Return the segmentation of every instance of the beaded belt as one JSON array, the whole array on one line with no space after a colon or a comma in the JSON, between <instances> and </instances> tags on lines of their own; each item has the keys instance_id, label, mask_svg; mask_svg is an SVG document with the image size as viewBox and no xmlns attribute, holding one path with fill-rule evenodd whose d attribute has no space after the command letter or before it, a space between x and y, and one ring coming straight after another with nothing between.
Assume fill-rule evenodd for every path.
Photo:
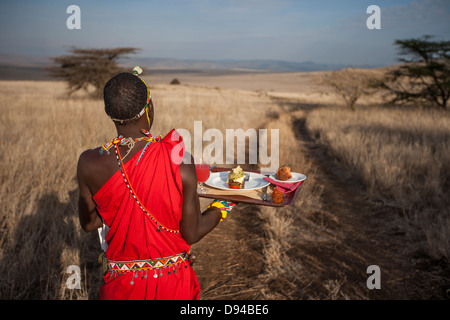
<instances>
[{"instance_id":1,"label":"beaded belt","mask_svg":"<svg viewBox=\"0 0 450 320\"><path fill-rule=\"evenodd\" d=\"M189 257L189 253L181 253L176 255L162 258L154 259L137 260L127 261L119 261L107 260L107 271L111 271L111 278L112 276L116 277L128 272L133 272L134 278L138 277L139 272L142 279L147 278L149 270L154 270L153 278L161 277L163 276L163 272L169 275L176 272L184 261L184 267L187 268L187 261ZM130 284L134 284L133 279Z\"/></svg>"}]
</instances>

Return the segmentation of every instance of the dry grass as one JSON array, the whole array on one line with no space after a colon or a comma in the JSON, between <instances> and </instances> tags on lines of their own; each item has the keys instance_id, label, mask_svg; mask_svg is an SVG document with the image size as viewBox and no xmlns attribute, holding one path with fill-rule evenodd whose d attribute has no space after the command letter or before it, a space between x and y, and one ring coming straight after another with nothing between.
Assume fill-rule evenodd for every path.
<instances>
[{"instance_id":1,"label":"dry grass","mask_svg":"<svg viewBox=\"0 0 450 320\"><path fill-rule=\"evenodd\" d=\"M449 239L449 203L445 201L449 183L449 118L447 114L416 110L357 109L355 113L339 108L316 108L317 104L332 105L338 97L309 82L322 74L294 74L277 76L261 75L265 80L263 88L269 88L271 81L300 79L301 86L291 82L285 93L281 87L274 91L260 91L250 75L244 77L248 90L233 89L240 84L236 79L228 81L228 88L154 84L151 89L156 108L153 134L164 134L173 128L183 128L192 132L194 120L202 120L204 129L217 128L223 132L226 128L280 129L280 164L287 164L308 177L294 206L277 208L245 206L247 220L251 212L257 213L258 227L238 215L226 225L224 232L237 232L221 240L218 233L208 235L213 242L222 241L220 246L239 245L239 252L245 252L248 239L257 250L252 251L257 262L263 261L255 276L235 274L240 267L229 262L224 268L207 278L205 299L255 298L270 299L341 299L364 298L365 288L351 290L352 280L335 273L327 273L327 267L314 250L327 246L345 247L346 261L337 261L338 268L345 269L354 257L350 254L352 247L345 237L346 227L340 224L340 218L323 206L322 194L325 187L316 179L317 166L307 155L295 132L293 123L299 119L306 120L308 129L330 148L332 156L345 164L345 172L351 172L365 183L368 191L388 206L402 208L415 227L426 234L433 255L448 257ZM0 88L0 119L3 125L0 129L0 159L3 165L0 175L0 274L0 299L96 299L101 281L97 261L100 248L96 234L86 235L79 226L77 208L76 162L80 153L110 140L116 133L113 125L104 113L102 101L90 100L81 94L70 99L64 98L65 86L59 82L2 81ZM66 289L67 266L80 265L82 274L82 290ZM246 229L240 222L249 224L254 233L244 237L238 233ZM237 279L229 284L221 280L220 275ZM308 108L298 108L298 100L303 101ZM304 86L308 88L299 93L295 88ZM228 253L235 248L222 248Z\"/></svg>"},{"instance_id":2,"label":"dry grass","mask_svg":"<svg viewBox=\"0 0 450 320\"><path fill-rule=\"evenodd\" d=\"M64 87L61 83L17 82L3 82L1 88L1 121L3 125L0 133L2 137L1 149L3 168L1 174L1 251L0 269L4 275L0 289L0 297L12 299L40 299L85 298L89 295L85 286L82 290L65 292L66 268L72 264L86 267L84 250L88 244L79 226L76 203L76 163L78 156L85 148L97 145L111 134L113 128L101 114L102 108L100 102L83 99L64 100L58 95L64 93ZM103 126L110 129L93 135L95 128Z\"/></svg>"},{"instance_id":3,"label":"dry grass","mask_svg":"<svg viewBox=\"0 0 450 320\"><path fill-rule=\"evenodd\" d=\"M445 257L450 259L450 204L448 197L450 182L450 115L446 112L422 109L388 109L380 108L360 108L354 113L341 108L320 108L311 112L307 120L307 129L329 148L330 155L343 163L344 172L350 172L353 176L362 182L370 193L385 205L400 208L416 232L425 234L427 241L429 254L435 258Z\"/></svg>"},{"instance_id":4,"label":"dry grass","mask_svg":"<svg viewBox=\"0 0 450 320\"><path fill-rule=\"evenodd\" d=\"M175 86L160 85L156 85L151 88L153 100L157 103L155 114L154 132L166 132L171 128L183 128L193 132L194 121L202 121L203 129L216 128L224 132L226 128L241 128L245 130L249 128L258 128L265 118L254 118L254 109L259 110L262 115L277 107L271 101L257 92L229 89L195 87L179 85Z\"/></svg>"}]
</instances>

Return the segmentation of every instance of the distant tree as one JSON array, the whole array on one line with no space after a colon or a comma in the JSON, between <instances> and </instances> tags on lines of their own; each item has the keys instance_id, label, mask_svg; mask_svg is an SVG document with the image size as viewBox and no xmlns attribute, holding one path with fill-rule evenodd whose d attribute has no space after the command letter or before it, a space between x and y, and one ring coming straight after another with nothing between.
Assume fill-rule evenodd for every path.
<instances>
[{"instance_id":1,"label":"distant tree","mask_svg":"<svg viewBox=\"0 0 450 320\"><path fill-rule=\"evenodd\" d=\"M375 74L367 70L350 68L334 71L333 71L322 76L322 83L332 88L337 94L341 96L347 106L353 111L355 110L355 105L357 101L362 95L370 93L372 89L372 84L376 78Z\"/></svg>"},{"instance_id":2,"label":"distant tree","mask_svg":"<svg viewBox=\"0 0 450 320\"><path fill-rule=\"evenodd\" d=\"M169 83L172 85L179 85L180 83L180 81L176 78L175 78Z\"/></svg>"},{"instance_id":3,"label":"distant tree","mask_svg":"<svg viewBox=\"0 0 450 320\"><path fill-rule=\"evenodd\" d=\"M68 84L68 92L69 96L81 89L86 90L93 98L101 98L103 93L104 84L114 75L125 70L118 65L117 60L127 54L131 54L137 52L138 48L123 48L101 49L82 49L73 47L68 51L72 54L52 58L50 59L58 65L49 67L48 70L51 76L64 79Z\"/></svg>"},{"instance_id":4,"label":"distant tree","mask_svg":"<svg viewBox=\"0 0 450 320\"><path fill-rule=\"evenodd\" d=\"M434 103L446 110L450 96L450 41L434 41L432 36L424 36L417 39L396 40L395 44L399 49L400 61L404 63L399 67L387 73L386 77L381 86L394 95L392 102L422 101Z\"/></svg>"}]
</instances>

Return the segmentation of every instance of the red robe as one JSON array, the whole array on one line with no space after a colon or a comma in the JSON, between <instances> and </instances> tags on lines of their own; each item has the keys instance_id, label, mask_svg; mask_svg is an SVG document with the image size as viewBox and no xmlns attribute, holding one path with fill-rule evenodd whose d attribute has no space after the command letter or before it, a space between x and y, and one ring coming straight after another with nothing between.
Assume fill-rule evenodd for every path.
<instances>
[{"instance_id":1,"label":"red robe","mask_svg":"<svg viewBox=\"0 0 450 320\"><path fill-rule=\"evenodd\" d=\"M142 210L130 193L121 173L117 171L93 197L100 215L109 229L105 239L108 247L105 253L108 260L126 261L163 258L190 251L190 247L182 237L180 233L169 232L157 226ZM152 142L126 162L124 166L132 187L145 207L158 222L168 229L179 230L179 225L182 215L182 205L183 201L182 184L179 166L184 151L182 140L177 131L173 130L159 142ZM148 278L143 278L144 272L137 272L138 277L134 278L134 272L127 272L117 278L110 270L104 277L105 283L100 289L100 299L161 299L165 300L174 299L199 299L200 291L198 280L189 263L182 263L177 266L175 272L166 273L171 269L158 270L158 275L162 270L163 276L154 277L155 270L148 270Z\"/></svg>"}]
</instances>

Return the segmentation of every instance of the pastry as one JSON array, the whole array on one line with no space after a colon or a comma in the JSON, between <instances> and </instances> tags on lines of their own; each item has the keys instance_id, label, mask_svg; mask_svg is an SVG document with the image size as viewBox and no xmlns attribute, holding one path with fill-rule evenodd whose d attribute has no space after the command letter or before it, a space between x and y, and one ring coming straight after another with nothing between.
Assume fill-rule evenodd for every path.
<instances>
[{"instance_id":1,"label":"pastry","mask_svg":"<svg viewBox=\"0 0 450 320\"><path fill-rule=\"evenodd\" d=\"M291 178L292 178L291 169L290 167L286 166L281 166L276 173L276 178L280 180L285 181Z\"/></svg>"}]
</instances>

